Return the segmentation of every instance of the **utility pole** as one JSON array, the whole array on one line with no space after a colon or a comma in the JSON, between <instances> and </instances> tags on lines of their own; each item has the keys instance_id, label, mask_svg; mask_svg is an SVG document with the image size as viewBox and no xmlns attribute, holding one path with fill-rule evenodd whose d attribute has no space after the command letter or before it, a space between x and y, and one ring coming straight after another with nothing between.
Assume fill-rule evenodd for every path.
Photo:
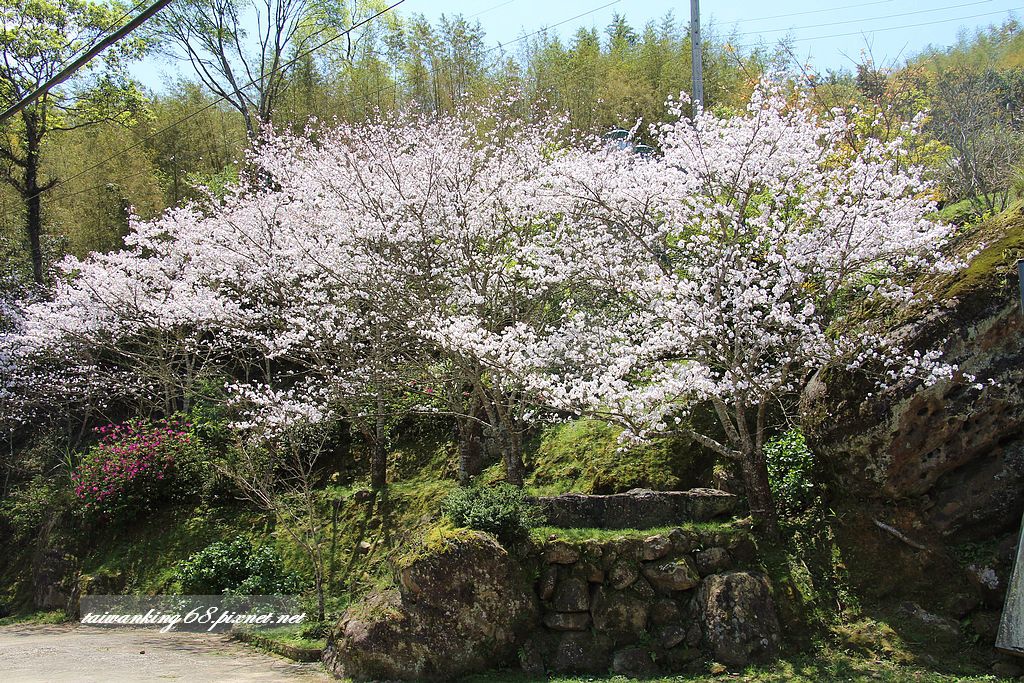
<instances>
[{"instance_id":1,"label":"utility pole","mask_svg":"<svg viewBox=\"0 0 1024 683\"><path fill-rule=\"evenodd\" d=\"M700 28L700 15L699 0L690 0L691 17L690 28L690 33L692 56L692 99L695 113L698 109L703 109L704 105L703 71L702 58L702 42Z\"/></svg>"}]
</instances>

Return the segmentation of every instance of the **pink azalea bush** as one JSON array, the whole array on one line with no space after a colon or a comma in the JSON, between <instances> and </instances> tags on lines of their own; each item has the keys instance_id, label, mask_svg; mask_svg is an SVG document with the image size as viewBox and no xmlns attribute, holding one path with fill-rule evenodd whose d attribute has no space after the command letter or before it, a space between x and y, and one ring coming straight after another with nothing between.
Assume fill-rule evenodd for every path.
<instances>
[{"instance_id":1,"label":"pink azalea bush","mask_svg":"<svg viewBox=\"0 0 1024 683\"><path fill-rule=\"evenodd\" d=\"M171 492L177 463L188 459L198 446L197 440L190 430L192 425L180 419L163 419L159 420L133 419L123 423L103 425L94 429L100 441L84 455L72 479L75 494L86 512L108 517L114 517L127 510L146 506Z\"/></svg>"}]
</instances>

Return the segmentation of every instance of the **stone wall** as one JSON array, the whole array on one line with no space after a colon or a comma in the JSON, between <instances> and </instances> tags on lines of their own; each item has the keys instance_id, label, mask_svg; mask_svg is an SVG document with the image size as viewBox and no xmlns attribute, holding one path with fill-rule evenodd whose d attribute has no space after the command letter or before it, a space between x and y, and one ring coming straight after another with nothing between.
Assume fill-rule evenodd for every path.
<instances>
[{"instance_id":1,"label":"stone wall","mask_svg":"<svg viewBox=\"0 0 1024 683\"><path fill-rule=\"evenodd\" d=\"M359 680L446 680L482 670L516 665L515 654L526 673L540 677L548 673L614 673L639 676L702 670L708 660L735 667L774 657L780 645L780 630L768 580L763 574L746 568L755 566L756 548L747 530L701 531L679 528L647 536L636 532L573 542L557 536L509 552L486 534L457 530L435 540L398 565L398 586L372 595L347 611L329 638L323 661L338 675Z\"/></svg>"},{"instance_id":2,"label":"stone wall","mask_svg":"<svg viewBox=\"0 0 1024 683\"><path fill-rule=\"evenodd\" d=\"M571 493L535 499L549 525L562 528L647 529L669 526L684 521L701 522L728 515L735 511L738 503L738 496L715 489L700 488L683 491L655 491L644 489L634 489L624 493L607 495L590 495Z\"/></svg>"},{"instance_id":3,"label":"stone wall","mask_svg":"<svg viewBox=\"0 0 1024 683\"><path fill-rule=\"evenodd\" d=\"M736 667L774 657L780 642L779 626L767 578L757 572L740 569L754 564L755 546L747 534L701 533L677 529L665 534L571 543L553 536L542 547L542 564L536 588L541 604L541 622L521 648L521 666L530 673L613 673L636 676L681 672L701 667L705 659Z\"/></svg>"}]
</instances>

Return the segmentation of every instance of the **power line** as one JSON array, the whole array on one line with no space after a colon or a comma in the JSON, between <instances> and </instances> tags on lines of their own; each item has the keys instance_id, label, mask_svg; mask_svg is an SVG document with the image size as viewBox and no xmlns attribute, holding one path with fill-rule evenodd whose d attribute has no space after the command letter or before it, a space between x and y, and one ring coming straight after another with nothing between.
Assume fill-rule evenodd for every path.
<instances>
[{"instance_id":1,"label":"power line","mask_svg":"<svg viewBox=\"0 0 1024 683\"><path fill-rule=\"evenodd\" d=\"M133 20L105 38L91 48L84 54L33 91L0 114L0 123L2 123L26 107L32 102L45 94L51 89L68 79L78 70L107 48L133 31L161 10L173 0L157 0L153 5L137 16Z\"/></svg>"},{"instance_id":2,"label":"power line","mask_svg":"<svg viewBox=\"0 0 1024 683\"><path fill-rule=\"evenodd\" d=\"M801 42L862 35L867 32L878 32L920 27L984 17L1014 11L1024 10L1024 6L1002 10L940 20L847 33L808 37L794 39L794 42ZM135 148L156 136L190 119L215 105L216 100L193 113L143 138L135 144L64 180L59 184L64 184L81 176L99 166ZM486 54L519 42L616 4L622 0L614 1L561 21L544 27L503 44L495 45L482 53ZM111 183L141 175L140 171L54 198L53 201L58 201L96 189L105 187ZM364 103L388 89L397 90L400 84L396 82L382 86L375 91L361 98ZM746 49L760 46L758 44L732 45L738 49ZM438 68L436 67L427 71L427 75L436 75ZM375 19L376 14L365 21ZM380 13L390 11L390 7ZM400 2L391 7L397 6Z\"/></svg>"},{"instance_id":3,"label":"power line","mask_svg":"<svg viewBox=\"0 0 1024 683\"><path fill-rule=\"evenodd\" d=\"M794 38L791 42L805 42L835 38L857 36L873 33L929 26L1003 14L1023 10L1024 7L1015 7L996 11L934 21L888 27L870 29L845 33L815 36L810 37ZM737 49L759 48L761 44L751 43L731 46Z\"/></svg>"},{"instance_id":4,"label":"power line","mask_svg":"<svg viewBox=\"0 0 1024 683\"><path fill-rule=\"evenodd\" d=\"M135 149L157 136L192 119L227 99L230 95L239 93L242 89L256 83L258 79L253 79L237 87L229 94L216 97L210 102L196 110L164 127L145 136L134 143L110 155L79 172L65 179L59 181L46 190L42 190L34 196L38 196L55 188L76 179L118 157ZM347 29L325 40L304 52L297 55L269 72L271 74L283 70L314 52L378 18L404 3L407 0L398 0L390 5ZM172 0L160 0L166 3Z\"/></svg>"},{"instance_id":5,"label":"power line","mask_svg":"<svg viewBox=\"0 0 1024 683\"><path fill-rule=\"evenodd\" d=\"M141 0L132 7L124 12L116 19L105 27L101 29L93 39L87 42L84 42L68 56L61 60L57 67L61 67L83 50L88 48L95 44L96 41L106 33L114 29L120 25L121 21L128 17L141 7L145 5L147 0ZM64 42L57 50L63 50L72 47L77 40L83 35L84 30L80 30L73 39Z\"/></svg>"},{"instance_id":6,"label":"power line","mask_svg":"<svg viewBox=\"0 0 1024 683\"><path fill-rule=\"evenodd\" d=\"M145 5L148 0L141 0L132 7L122 13L119 17L102 29L99 32L91 41L85 42L75 50L67 57L61 61L61 66L81 52L83 49L87 49L95 44L96 40L100 39L104 34L118 27L124 19L131 15L137 10ZM64 44L60 49L62 50L71 47L78 39L83 32L79 32L78 36Z\"/></svg>"},{"instance_id":7,"label":"power line","mask_svg":"<svg viewBox=\"0 0 1024 683\"><path fill-rule=\"evenodd\" d=\"M494 51L517 43L532 37L545 33L549 30L592 14L617 4L623 0L612 0L612 1L555 23L543 25L542 27L530 33L523 35L504 44L500 43L484 51L483 54L488 54Z\"/></svg>"},{"instance_id":8,"label":"power line","mask_svg":"<svg viewBox=\"0 0 1024 683\"><path fill-rule=\"evenodd\" d=\"M741 23L739 24L775 19L838 11L846 9L859 8L882 4L890 4L894 0L876 0L873 2L861 3L837 7L817 9L785 14L743 19L732 23Z\"/></svg>"},{"instance_id":9,"label":"power line","mask_svg":"<svg viewBox=\"0 0 1024 683\"><path fill-rule=\"evenodd\" d=\"M894 14L844 20L819 24L785 28L743 32L734 35L740 36L757 35L768 33L776 33L834 26L902 17L948 10L991 3L993 0L975 0L970 2Z\"/></svg>"},{"instance_id":10,"label":"power line","mask_svg":"<svg viewBox=\"0 0 1024 683\"><path fill-rule=\"evenodd\" d=\"M500 43L485 50L480 54L482 56L521 42L533 37L543 34L552 29L563 25L592 14L617 4L623 0L612 0L612 1L552 24L547 24L536 30L504 43ZM375 98L386 90L393 90L397 92L400 83L396 78L396 82L384 85L362 97L364 103L368 102L371 98ZM436 76L439 67L435 66L427 71L427 76Z\"/></svg>"},{"instance_id":11,"label":"power line","mask_svg":"<svg viewBox=\"0 0 1024 683\"><path fill-rule=\"evenodd\" d=\"M115 178L106 182L94 185L72 192L67 193L51 199L51 201L56 202L63 201L72 197L99 189L103 189L116 184L122 181L128 180L139 176L152 173L152 168L143 168L141 170Z\"/></svg>"},{"instance_id":12,"label":"power line","mask_svg":"<svg viewBox=\"0 0 1024 683\"><path fill-rule=\"evenodd\" d=\"M469 19L474 18L482 15L499 8L504 7L518 1L519 0L505 0L505 2L495 5L475 13L465 18Z\"/></svg>"}]
</instances>

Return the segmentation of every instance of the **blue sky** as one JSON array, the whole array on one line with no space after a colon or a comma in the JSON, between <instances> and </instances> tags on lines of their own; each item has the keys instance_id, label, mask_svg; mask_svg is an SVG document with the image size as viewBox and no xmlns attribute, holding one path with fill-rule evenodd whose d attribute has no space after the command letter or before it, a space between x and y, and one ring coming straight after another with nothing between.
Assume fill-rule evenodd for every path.
<instances>
[{"instance_id":1,"label":"blue sky","mask_svg":"<svg viewBox=\"0 0 1024 683\"><path fill-rule=\"evenodd\" d=\"M929 45L948 45L955 42L959 31L968 31L1024 14L1024 0L867 0L859 3L852 0L829 0L819 3L802 0L746 0L720 1L704 0L701 7L704 25L722 36L736 30L739 44L772 43L791 35L799 58L812 64L817 71L851 65L868 44L877 63L885 64L915 54ZM461 13L481 23L491 44L505 44L545 26L567 37L581 27L604 28L615 13L623 14L637 28L672 11L681 23L689 20L688 0L561 0L407 0L399 9L403 14L420 13L432 19ZM163 60L139 65L137 76L148 86L160 90L159 82L176 71ZM183 64L181 73L188 74L188 66Z\"/></svg>"}]
</instances>

